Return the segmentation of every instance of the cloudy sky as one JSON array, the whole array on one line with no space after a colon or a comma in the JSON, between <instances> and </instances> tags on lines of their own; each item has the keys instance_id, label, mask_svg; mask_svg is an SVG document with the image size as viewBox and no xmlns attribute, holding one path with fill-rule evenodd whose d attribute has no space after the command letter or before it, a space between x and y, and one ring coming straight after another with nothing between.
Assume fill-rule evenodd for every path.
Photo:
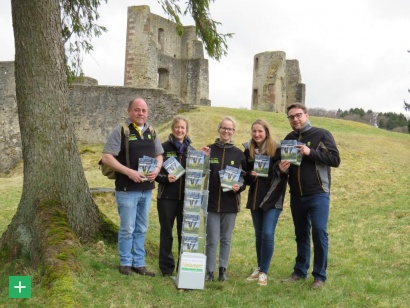
<instances>
[{"instance_id":1,"label":"cloudy sky","mask_svg":"<svg viewBox=\"0 0 410 308\"><path fill-rule=\"evenodd\" d=\"M215 0L211 7L212 18L221 22L220 33L236 33L229 41L228 55L219 61L209 60L210 88L209 95L213 106L220 106L250 108L252 89L252 71L254 55L261 52L281 50L285 52L288 59L298 59L302 77L302 82L306 84L306 106L331 110L356 108L371 109L375 111L404 113L403 98L410 102L410 95L407 91L410 87L410 38L410 0L289 0L285 1L273 0ZM109 0L109 4L104 4L99 11L101 16L100 23L108 28L108 33L93 41L94 52L85 58L84 71L86 75L98 79L100 85L123 85L127 7L135 5L150 5L152 13L165 16L162 10L155 0ZM12 28L10 0L2 0L0 6L0 61L10 61L14 59L14 40ZM187 25L193 25L192 19L187 18L183 21Z\"/></svg>"}]
</instances>

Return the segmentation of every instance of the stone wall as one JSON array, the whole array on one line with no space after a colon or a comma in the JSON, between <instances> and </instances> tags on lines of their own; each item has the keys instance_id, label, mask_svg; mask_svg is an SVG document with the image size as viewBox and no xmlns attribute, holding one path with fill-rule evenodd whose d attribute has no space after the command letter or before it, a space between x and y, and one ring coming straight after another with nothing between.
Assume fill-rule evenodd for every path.
<instances>
[{"instance_id":1,"label":"stone wall","mask_svg":"<svg viewBox=\"0 0 410 308\"><path fill-rule=\"evenodd\" d=\"M286 54L282 51L276 51L272 52L265 52L254 55L253 83L252 88L252 109L285 113L288 105L296 102L305 103L305 85L301 83L301 76L299 68L299 64L297 60L286 60Z\"/></svg>"},{"instance_id":2,"label":"stone wall","mask_svg":"<svg viewBox=\"0 0 410 308\"><path fill-rule=\"evenodd\" d=\"M103 143L114 126L122 122L127 116L127 107L130 100L137 97L145 98L149 106L149 123L155 126L170 119L176 114L196 108L191 104L187 104L176 96L161 89L144 89L129 87L120 87L89 85L96 84L95 79L85 78L85 84L73 84L70 88L68 102L76 130L77 141L88 143ZM0 62L0 134L0 173L7 173L22 157L21 141L15 90L14 62Z\"/></svg>"}]
</instances>

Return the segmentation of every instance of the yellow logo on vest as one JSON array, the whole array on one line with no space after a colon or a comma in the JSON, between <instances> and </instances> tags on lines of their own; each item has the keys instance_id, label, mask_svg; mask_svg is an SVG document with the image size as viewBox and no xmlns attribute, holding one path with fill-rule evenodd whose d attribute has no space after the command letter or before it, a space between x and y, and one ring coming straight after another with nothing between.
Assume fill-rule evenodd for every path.
<instances>
[{"instance_id":1,"label":"yellow logo on vest","mask_svg":"<svg viewBox=\"0 0 410 308\"><path fill-rule=\"evenodd\" d=\"M129 138L130 141L137 140L137 136L135 134L131 134L130 133Z\"/></svg>"}]
</instances>

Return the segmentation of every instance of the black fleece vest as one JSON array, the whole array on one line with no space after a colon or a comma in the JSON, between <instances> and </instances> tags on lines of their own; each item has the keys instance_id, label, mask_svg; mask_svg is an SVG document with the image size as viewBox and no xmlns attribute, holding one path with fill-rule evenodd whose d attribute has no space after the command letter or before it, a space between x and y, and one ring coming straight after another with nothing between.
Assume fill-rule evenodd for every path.
<instances>
[{"instance_id":1,"label":"black fleece vest","mask_svg":"<svg viewBox=\"0 0 410 308\"><path fill-rule=\"evenodd\" d=\"M129 148L130 168L138 171L138 160L144 156L155 157L155 143L152 134L148 128L143 134L144 139L141 138L138 133L134 128L132 124L129 125L130 130L129 141ZM116 172L116 179L115 183L116 187L116 191L135 191L152 190L155 186L154 182L150 182L148 181L140 183L136 183L123 174ZM125 145L122 144L120 153L117 157L117 159L121 164L126 165ZM124 134L122 131L122 139L124 138Z\"/></svg>"}]
</instances>

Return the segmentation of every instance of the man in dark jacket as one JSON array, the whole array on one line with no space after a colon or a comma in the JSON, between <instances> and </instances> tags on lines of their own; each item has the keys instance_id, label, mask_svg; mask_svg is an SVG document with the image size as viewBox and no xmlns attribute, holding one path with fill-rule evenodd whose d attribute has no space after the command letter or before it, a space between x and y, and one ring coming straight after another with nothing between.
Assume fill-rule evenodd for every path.
<instances>
[{"instance_id":1,"label":"man in dark jacket","mask_svg":"<svg viewBox=\"0 0 410 308\"><path fill-rule=\"evenodd\" d=\"M338 167L340 163L339 153L334 139L329 131L311 126L306 107L302 104L296 103L287 107L288 118L293 131L286 136L284 140L296 140L301 144L297 146L302 158L300 165L291 164L287 161L282 161L279 166L282 172L288 172L289 176L290 196L290 204L295 230L297 249L296 261L293 272L289 278L281 281L285 283L292 282L306 278L310 262L310 235L311 229L314 249L313 275L314 280L311 286L314 290L323 286L326 280L326 273L328 254L328 242L327 225L329 213L329 203L331 180L330 167Z\"/></svg>"}]
</instances>

